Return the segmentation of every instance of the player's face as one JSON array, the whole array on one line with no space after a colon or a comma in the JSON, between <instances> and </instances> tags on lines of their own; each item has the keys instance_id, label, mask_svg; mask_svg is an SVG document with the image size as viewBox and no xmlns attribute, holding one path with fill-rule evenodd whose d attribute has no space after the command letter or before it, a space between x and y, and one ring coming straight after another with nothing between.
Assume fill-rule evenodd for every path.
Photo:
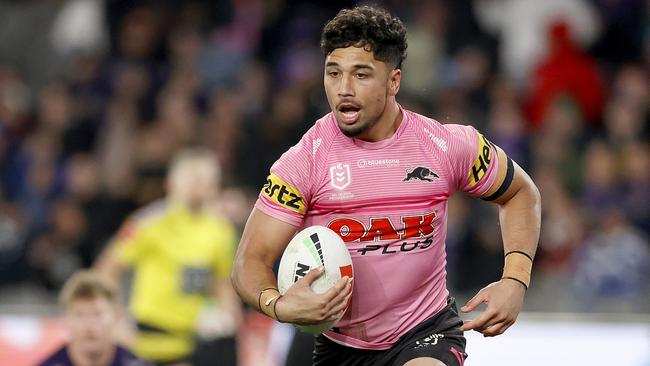
<instances>
[{"instance_id":1,"label":"player's face","mask_svg":"<svg viewBox=\"0 0 650 366\"><path fill-rule=\"evenodd\" d=\"M381 61L375 59L373 53L368 51L361 47L338 48L331 52L325 59L324 84L328 102L337 120L339 128L346 136L372 140L371 135L371 130L381 119L386 109L388 97L394 97L399 87L400 71Z\"/></svg>"},{"instance_id":2,"label":"player's face","mask_svg":"<svg viewBox=\"0 0 650 366\"><path fill-rule=\"evenodd\" d=\"M102 298L94 298L92 299L77 299L72 301L66 310L66 323L70 336L70 344L89 356L96 356L107 350L113 343L113 330L116 326L118 318L116 307L106 299Z\"/></svg>"}]
</instances>

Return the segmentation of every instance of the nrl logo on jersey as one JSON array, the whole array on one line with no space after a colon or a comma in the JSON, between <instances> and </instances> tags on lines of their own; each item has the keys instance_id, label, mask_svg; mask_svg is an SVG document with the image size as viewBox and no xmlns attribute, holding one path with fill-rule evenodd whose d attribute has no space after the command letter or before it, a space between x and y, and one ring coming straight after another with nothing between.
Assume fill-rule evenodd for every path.
<instances>
[{"instance_id":1,"label":"nrl logo on jersey","mask_svg":"<svg viewBox=\"0 0 650 366\"><path fill-rule=\"evenodd\" d=\"M347 164L338 163L330 167L330 180L331 186L339 190L342 190L346 188L350 185L351 181L350 166Z\"/></svg>"}]
</instances>

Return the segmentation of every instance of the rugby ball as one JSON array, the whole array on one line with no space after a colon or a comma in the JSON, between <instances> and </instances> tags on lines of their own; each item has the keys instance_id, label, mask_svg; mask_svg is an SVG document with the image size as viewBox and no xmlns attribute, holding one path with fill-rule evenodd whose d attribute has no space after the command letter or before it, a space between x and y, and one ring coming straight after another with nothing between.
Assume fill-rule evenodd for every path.
<instances>
[{"instance_id":1,"label":"rugby ball","mask_svg":"<svg viewBox=\"0 0 650 366\"><path fill-rule=\"evenodd\" d=\"M320 266L324 267L324 274L311 284L312 290L317 293L324 293L339 281L342 277L347 276L353 278L352 260L345 243L335 232L328 228L321 226L310 226L297 233L288 244L281 258L278 273L278 289L282 295L297 281L303 277L310 271ZM295 325L302 332L313 334L318 334L333 327L339 319L311 326Z\"/></svg>"}]
</instances>

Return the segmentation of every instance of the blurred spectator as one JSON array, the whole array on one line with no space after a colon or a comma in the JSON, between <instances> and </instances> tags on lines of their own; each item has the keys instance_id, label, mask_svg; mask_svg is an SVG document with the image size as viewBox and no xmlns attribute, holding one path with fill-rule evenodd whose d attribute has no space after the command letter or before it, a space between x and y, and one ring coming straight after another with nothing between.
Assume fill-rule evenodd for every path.
<instances>
[{"instance_id":1,"label":"blurred spectator","mask_svg":"<svg viewBox=\"0 0 650 366\"><path fill-rule=\"evenodd\" d=\"M117 53L118 57L126 61L137 62L143 62L152 61L159 46L162 39L160 38L163 33L161 30L161 13L156 11L155 7L145 6L140 6L132 9L122 18L116 40L117 42Z\"/></svg>"},{"instance_id":2,"label":"blurred spectator","mask_svg":"<svg viewBox=\"0 0 650 366\"><path fill-rule=\"evenodd\" d=\"M545 224L542 228L536 262L536 270L541 271L540 275L568 275L571 269L571 260L575 252L580 246L584 238L585 229L581 213L575 201L570 196L563 181L556 170L551 165L547 164L537 168L534 178L538 185L542 198L543 220Z\"/></svg>"},{"instance_id":3,"label":"blurred spectator","mask_svg":"<svg viewBox=\"0 0 650 366\"><path fill-rule=\"evenodd\" d=\"M622 166L623 188L623 193L622 198L624 211L632 224L645 231L646 236L650 236L650 147L647 142L636 141L625 145L622 150L620 160Z\"/></svg>"},{"instance_id":4,"label":"blurred spectator","mask_svg":"<svg viewBox=\"0 0 650 366\"><path fill-rule=\"evenodd\" d=\"M115 343L115 325L122 314L119 303L118 294L115 289L90 272L80 271L71 276L61 291L60 302L65 312L65 323L69 336L68 342L42 362L40 366L84 366L88 365L105 366L144 366L145 363L137 359L130 351Z\"/></svg>"},{"instance_id":5,"label":"blurred spectator","mask_svg":"<svg viewBox=\"0 0 650 366\"><path fill-rule=\"evenodd\" d=\"M236 365L236 344L234 335L241 318L240 303L230 282L230 272L237 238L231 224L215 211L219 190L219 166L215 157L205 149L183 151L176 156L171 166L167 181L168 194L166 199L151 204L139 210L125 223L110 246L98 261L97 269L107 277L119 283L125 269L133 268L133 282L129 308L138 328L133 347L137 355L158 364L172 365L211 365L218 359L220 365Z\"/></svg>"},{"instance_id":6,"label":"blurred spectator","mask_svg":"<svg viewBox=\"0 0 650 366\"><path fill-rule=\"evenodd\" d=\"M54 21L50 34L52 39L52 43L56 51L64 55L69 55L74 52L85 52L94 51L102 48L107 39L106 32L103 21L105 17L103 4L105 0L67 0L61 7Z\"/></svg>"},{"instance_id":7,"label":"blurred spectator","mask_svg":"<svg viewBox=\"0 0 650 366\"><path fill-rule=\"evenodd\" d=\"M562 19L568 26L570 38L583 49L594 43L600 31L600 26L594 7L590 2L583 0L477 0L473 2L477 18L484 30L497 36L501 40L499 54L501 70L520 87L526 85L528 77L541 58L548 53L549 45L546 32L550 24Z\"/></svg>"},{"instance_id":8,"label":"blurred spectator","mask_svg":"<svg viewBox=\"0 0 650 366\"><path fill-rule=\"evenodd\" d=\"M617 146L639 139L647 138L650 131L649 125L650 119L650 85L647 81L649 77L648 71L634 64L628 64L623 66L615 73L612 89L612 94L607 105L604 121L608 140L612 145Z\"/></svg>"},{"instance_id":9,"label":"blurred spectator","mask_svg":"<svg viewBox=\"0 0 650 366\"><path fill-rule=\"evenodd\" d=\"M12 173L9 169L9 165L29 131L28 120L29 96L30 91L18 75L14 69L0 65L0 171L2 182L2 187L4 195L9 195L7 183L8 176Z\"/></svg>"},{"instance_id":10,"label":"blurred spectator","mask_svg":"<svg viewBox=\"0 0 650 366\"><path fill-rule=\"evenodd\" d=\"M243 143L243 116L240 111L247 102L243 100L241 93L237 90L225 90L214 94L212 99L211 108L208 112L204 128L203 141L205 145L213 147L220 159L220 162L226 179L232 179L238 176L239 172L239 163L237 154L240 152L238 148Z\"/></svg>"},{"instance_id":11,"label":"blurred spectator","mask_svg":"<svg viewBox=\"0 0 650 366\"><path fill-rule=\"evenodd\" d=\"M533 166L541 167L548 164L556 169L568 191L573 194L581 189L580 185L582 181L580 166L583 155L584 135L584 125L581 114L573 100L561 98L555 100L549 106L542 129L531 138L531 143Z\"/></svg>"},{"instance_id":12,"label":"blurred spectator","mask_svg":"<svg viewBox=\"0 0 650 366\"><path fill-rule=\"evenodd\" d=\"M22 282L29 276L30 272L25 260L28 248L26 247L25 234L25 225L23 213L14 206L0 199L0 286L18 283Z\"/></svg>"},{"instance_id":13,"label":"blurred spectator","mask_svg":"<svg viewBox=\"0 0 650 366\"><path fill-rule=\"evenodd\" d=\"M67 196L74 200L82 212L86 222L86 226L78 250L83 266L88 268L104 248L104 245L118 228L124 218L133 210L134 206L130 201L108 195L101 184L101 179L98 162L91 155L79 154L68 158L66 169L66 188Z\"/></svg>"},{"instance_id":14,"label":"blurred spectator","mask_svg":"<svg viewBox=\"0 0 650 366\"><path fill-rule=\"evenodd\" d=\"M604 28L603 29L602 35L594 47L594 55L611 66L633 60L638 60L642 58L644 31L647 43L647 25L648 8L647 1L641 0L595 0L591 2L595 5Z\"/></svg>"},{"instance_id":15,"label":"blurred spectator","mask_svg":"<svg viewBox=\"0 0 650 366\"><path fill-rule=\"evenodd\" d=\"M28 261L36 281L47 288L53 290L59 289L68 277L82 266L82 262L80 254L80 246L87 229L87 220L80 208L76 203L70 200L61 200L54 203L49 212L46 229L36 231L28 238L30 249Z\"/></svg>"},{"instance_id":16,"label":"blurred spectator","mask_svg":"<svg viewBox=\"0 0 650 366\"><path fill-rule=\"evenodd\" d=\"M528 168L530 163L529 149L530 137L526 120L521 110L517 96L514 87L505 80L497 79L492 84L488 114L487 119L487 134L494 143L506 151L511 158L524 168Z\"/></svg>"},{"instance_id":17,"label":"blurred spectator","mask_svg":"<svg viewBox=\"0 0 650 366\"><path fill-rule=\"evenodd\" d=\"M597 122L601 115L604 98L604 85L597 65L595 60L579 49L570 38L568 25L563 22L556 22L551 24L548 30L549 36L549 55L541 60L534 70L531 77L530 97L528 103L528 114L533 125L537 127L542 123L549 105L557 98L570 98L574 100L585 120L593 123Z\"/></svg>"},{"instance_id":18,"label":"blurred spectator","mask_svg":"<svg viewBox=\"0 0 650 366\"><path fill-rule=\"evenodd\" d=\"M37 90L52 79L57 77L62 70L63 60L55 51L51 41L50 31L63 1L0 1L0 64L10 64L22 76L26 84L33 90Z\"/></svg>"},{"instance_id":19,"label":"blurred spectator","mask_svg":"<svg viewBox=\"0 0 650 366\"><path fill-rule=\"evenodd\" d=\"M445 1L428 1L426 2L416 2L412 20L406 23L409 34L409 49L408 56L404 62L401 89L413 97L422 98L435 92L438 87L440 75L439 74L444 55L445 46L446 20L447 15Z\"/></svg>"},{"instance_id":20,"label":"blurred spectator","mask_svg":"<svg viewBox=\"0 0 650 366\"><path fill-rule=\"evenodd\" d=\"M621 200L622 194L617 167L616 157L609 147L602 141L594 140L588 146L583 158L583 185L580 200L583 216L587 219L589 224L593 225L597 224L599 217L605 213L611 210L621 206Z\"/></svg>"},{"instance_id":21,"label":"blurred spectator","mask_svg":"<svg viewBox=\"0 0 650 366\"><path fill-rule=\"evenodd\" d=\"M9 171L6 183L7 198L17 203L27 214L28 230L39 230L44 228L49 205L62 195L62 164L60 158L60 141L54 135L43 129L39 129L30 135L10 162Z\"/></svg>"},{"instance_id":22,"label":"blurred spectator","mask_svg":"<svg viewBox=\"0 0 650 366\"><path fill-rule=\"evenodd\" d=\"M637 230L633 229L618 210L602 211L598 225L594 232L585 242L575 259L575 267L574 282L580 303L586 311L613 311L636 312L648 310L648 276L650 276L650 243L639 234Z\"/></svg>"}]
</instances>

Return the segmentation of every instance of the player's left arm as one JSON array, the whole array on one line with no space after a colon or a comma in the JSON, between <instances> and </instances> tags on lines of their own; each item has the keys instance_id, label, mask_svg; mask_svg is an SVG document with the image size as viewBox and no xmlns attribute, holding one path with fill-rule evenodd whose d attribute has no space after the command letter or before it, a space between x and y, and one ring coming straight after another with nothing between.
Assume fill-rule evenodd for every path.
<instances>
[{"instance_id":1,"label":"player's left arm","mask_svg":"<svg viewBox=\"0 0 650 366\"><path fill-rule=\"evenodd\" d=\"M481 198L499 205L499 217L505 256L504 272L502 278L480 290L461 310L466 313L472 311L483 303L487 304L485 310L472 320L465 321L461 329L465 331L473 329L487 336L495 336L501 334L514 323L523 305L524 296L530 282L530 275L540 233L541 215L540 193L532 180L525 171L514 162L500 148L496 147L498 159L497 177L494 182Z\"/></svg>"}]
</instances>

